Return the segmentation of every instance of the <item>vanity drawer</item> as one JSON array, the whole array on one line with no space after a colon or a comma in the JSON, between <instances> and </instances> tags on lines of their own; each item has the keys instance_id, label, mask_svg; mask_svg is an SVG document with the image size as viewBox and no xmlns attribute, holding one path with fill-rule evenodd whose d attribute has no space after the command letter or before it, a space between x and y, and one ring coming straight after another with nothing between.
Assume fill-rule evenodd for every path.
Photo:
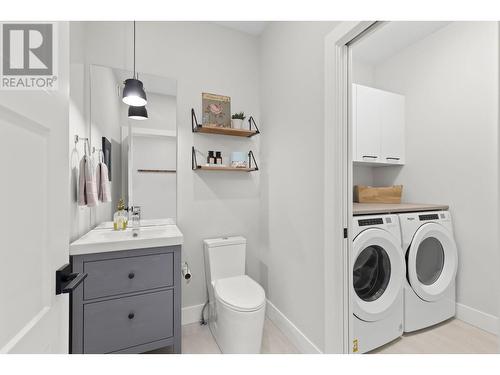
<instances>
[{"instance_id":1,"label":"vanity drawer","mask_svg":"<svg viewBox=\"0 0 500 375\"><path fill-rule=\"evenodd\" d=\"M161 291L104 301L85 304L83 313L84 321L84 341L83 348L85 353L109 353L168 338L173 336L174 290Z\"/></svg>"},{"instance_id":2,"label":"vanity drawer","mask_svg":"<svg viewBox=\"0 0 500 375\"><path fill-rule=\"evenodd\" d=\"M102 260L90 261L84 261L83 265L84 271L88 276L84 282L84 298L85 300L147 290L157 288L172 286L174 281L173 272L174 262L172 253L159 254Z\"/></svg>"}]
</instances>

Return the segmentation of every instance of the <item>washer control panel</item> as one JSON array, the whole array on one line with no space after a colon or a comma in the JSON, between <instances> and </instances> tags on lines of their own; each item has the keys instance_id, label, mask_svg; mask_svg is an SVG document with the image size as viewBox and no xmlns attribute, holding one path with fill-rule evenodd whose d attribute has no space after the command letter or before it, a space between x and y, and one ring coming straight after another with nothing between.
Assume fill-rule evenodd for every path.
<instances>
[{"instance_id":1,"label":"washer control panel","mask_svg":"<svg viewBox=\"0 0 500 375\"><path fill-rule=\"evenodd\" d=\"M384 224L383 219L384 218L371 218L367 219L362 219L358 220L358 224L360 227L365 226L381 225Z\"/></svg>"}]
</instances>

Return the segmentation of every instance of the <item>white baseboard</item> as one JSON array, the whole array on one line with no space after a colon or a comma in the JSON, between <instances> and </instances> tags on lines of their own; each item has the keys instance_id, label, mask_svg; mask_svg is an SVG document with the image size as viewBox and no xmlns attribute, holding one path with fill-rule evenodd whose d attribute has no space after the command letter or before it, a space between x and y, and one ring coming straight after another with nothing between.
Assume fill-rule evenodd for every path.
<instances>
[{"instance_id":1,"label":"white baseboard","mask_svg":"<svg viewBox=\"0 0 500 375\"><path fill-rule=\"evenodd\" d=\"M301 353L308 354L322 354L321 350L302 333L289 319L268 300L267 299L266 315L283 333L297 348Z\"/></svg>"},{"instance_id":2,"label":"white baseboard","mask_svg":"<svg viewBox=\"0 0 500 375\"><path fill-rule=\"evenodd\" d=\"M459 303L456 303L456 318L484 330L497 335L499 334L499 319L495 316L489 314Z\"/></svg>"},{"instance_id":3,"label":"white baseboard","mask_svg":"<svg viewBox=\"0 0 500 375\"><path fill-rule=\"evenodd\" d=\"M185 325L199 322L201 318L201 314L204 304L198 304L200 305L195 305L182 308L182 314L181 321L182 325Z\"/></svg>"}]
</instances>

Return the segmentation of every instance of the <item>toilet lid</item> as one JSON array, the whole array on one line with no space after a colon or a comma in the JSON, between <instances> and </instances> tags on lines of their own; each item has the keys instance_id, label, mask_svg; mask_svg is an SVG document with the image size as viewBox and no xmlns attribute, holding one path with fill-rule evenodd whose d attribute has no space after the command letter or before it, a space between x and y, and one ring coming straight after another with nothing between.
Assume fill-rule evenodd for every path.
<instances>
[{"instance_id":1,"label":"toilet lid","mask_svg":"<svg viewBox=\"0 0 500 375\"><path fill-rule=\"evenodd\" d=\"M262 287L256 282L246 275L220 279L215 282L214 288L216 297L224 303L228 305L232 308L239 311L251 311L259 309L265 303L265 293Z\"/></svg>"}]
</instances>

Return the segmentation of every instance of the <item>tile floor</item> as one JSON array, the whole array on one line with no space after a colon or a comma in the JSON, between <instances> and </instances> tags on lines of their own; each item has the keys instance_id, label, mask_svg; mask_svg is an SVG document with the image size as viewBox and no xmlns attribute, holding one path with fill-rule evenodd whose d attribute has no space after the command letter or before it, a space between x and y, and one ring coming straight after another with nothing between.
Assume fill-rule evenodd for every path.
<instances>
[{"instance_id":1,"label":"tile floor","mask_svg":"<svg viewBox=\"0 0 500 375\"><path fill-rule=\"evenodd\" d=\"M377 354L465 354L498 353L499 346L497 336L466 323L457 319L452 319L436 326L412 333L406 334L401 338L371 352Z\"/></svg>"},{"instance_id":2,"label":"tile floor","mask_svg":"<svg viewBox=\"0 0 500 375\"><path fill-rule=\"evenodd\" d=\"M202 326L198 323L193 323L182 327L182 350L183 354L219 354L221 353L209 329L208 325ZM264 325L262 348L262 354L299 354L298 350L274 324L270 320L266 318ZM152 351L148 353L157 354L169 353L169 348Z\"/></svg>"},{"instance_id":3,"label":"tile floor","mask_svg":"<svg viewBox=\"0 0 500 375\"><path fill-rule=\"evenodd\" d=\"M496 336L457 319L452 319L434 327L422 330L415 333L406 334L401 338L371 352L375 354L409 354L482 353L498 353L498 342ZM182 339L182 350L184 354L220 354L220 350L214 340L208 327L196 323L183 326ZM266 319L264 329L262 350L263 354L296 354L300 352L287 338L270 320ZM157 354L169 353L169 348L149 352Z\"/></svg>"}]
</instances>

